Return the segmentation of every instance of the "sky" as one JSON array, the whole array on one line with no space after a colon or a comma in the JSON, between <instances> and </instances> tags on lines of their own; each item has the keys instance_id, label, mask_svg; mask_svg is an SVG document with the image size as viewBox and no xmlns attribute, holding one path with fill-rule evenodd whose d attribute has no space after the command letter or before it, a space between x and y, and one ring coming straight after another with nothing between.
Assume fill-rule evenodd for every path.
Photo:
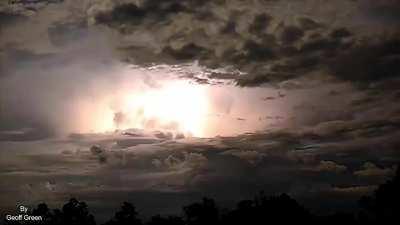
<instances>
[{"instance_id":1,"label":"sky","mask_svg":"<svg viewBox=\"0 0 400 225\"><path fill-rule=\"evenodd\" d=\"M266 194L288 193L315 212L328 212L338 207L345 209L354 207L358 198L373 191L377 186L393 175L399 160L400 128L400 66L400 3L395 0L337 0L333 1L311 0L202 0L17 0L0 2L0 179L7 182L0 182L0 209L12 210L20 203L33 205L44 201L56 207L72 196L87 202L96 215L110 216L122 201L132 201L144 215L178 212L181 206L206 196L215 197L223 206L265 190Z\"/></svg>"}]
</instances>

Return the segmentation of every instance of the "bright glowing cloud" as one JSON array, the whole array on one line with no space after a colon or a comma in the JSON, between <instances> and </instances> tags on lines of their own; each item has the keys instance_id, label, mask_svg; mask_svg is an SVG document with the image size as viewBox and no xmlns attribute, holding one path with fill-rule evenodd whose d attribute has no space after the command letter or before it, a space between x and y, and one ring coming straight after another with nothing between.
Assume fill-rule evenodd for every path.
<instances>
[{"instance_id":1,"label":"bright glowing cloud","mask_svg":"<svg viewBox=\"0 0 400 225\"><path fill-rule=\"evenodd\" d=\"M223 86L193 83L189 80L177 77L183 72L194 72L183 66L168 67L162 68L131 68L121 67L110 73L116 74L110 84L97 80L93 83L94 91L88 97L75 100L75 105L71 108L75 109L71 117L75 117L72 131L77 132L111 132L118 129L122 130L134 128L149 131L159 131L198 137L213 137L218 135L227 136L235 135L245 132L252 132L270 127L277 126L273 123L282 121L269 120L269 118L282 117L283 113L288 111L285 107L284 101L263 102L259 96L269 96L276 95L275 90L267 88L242 88L228 84ZM180 71L173 71L174 68Z\"/></svg>"},{"instance_id":2,"label":"bright glowing cloud","mask_svg":"<svg viewBox=\"0 0 400 225\"><path fill-rule=\"evenodd\" d=\"M176 131L200 137L204 135L205 117L208 110L208 100L206 86L197 85L191 84L186 81L167 81L159 88L155 88L136 92L128 93L123 97L122 112L125 117L119 128L131 128L154 129Z\"/></svg>"}]
</instances>

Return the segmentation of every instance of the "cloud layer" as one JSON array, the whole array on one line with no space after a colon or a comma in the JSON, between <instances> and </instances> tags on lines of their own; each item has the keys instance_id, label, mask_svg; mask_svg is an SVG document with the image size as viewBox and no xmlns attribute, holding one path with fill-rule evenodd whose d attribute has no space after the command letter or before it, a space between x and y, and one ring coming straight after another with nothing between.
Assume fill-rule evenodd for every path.
<instances>
[{"instance_id":1,"label":"cloud layer","mask_svg":"<svg viewBox=\"0 0 400 225\"><path fill-rule=\"evenodd\" d=\"M207 195L229 203L231 199L246 198L261 190L271 193L289 193L310 207L327 210L331 207L353 207L346 202L369 192L392 175L399 158L400 134L399 76L400 52L398 1L381 1L259 0L253 1L135 0L85 0L78 4L72 0L56 1L52 0L20 1L14 4L0 3L0 179L8 181L0 183L0 208L14 208L16 200L32 203L43 201L51 203L64 202L66 198L73 196L87 201L99 211L107 211L122 201L133 201L140 208L150 208L159 213L172 213L175 209L171 205L179 206ZM186 81L190 88L178 94L178 99L189 96L190 90L204 89L201 96L207 99L208 110L203 114L209 138L194 138L179 131L176 123L161 124L157 119L144 117L144 109L127 110L125 97L139 96L161 90L170 82ZM162 98L164 106L163 113L176 105ZM179 106L193 106L198 98L190 98Z\"/></svg>"}]
</instances>

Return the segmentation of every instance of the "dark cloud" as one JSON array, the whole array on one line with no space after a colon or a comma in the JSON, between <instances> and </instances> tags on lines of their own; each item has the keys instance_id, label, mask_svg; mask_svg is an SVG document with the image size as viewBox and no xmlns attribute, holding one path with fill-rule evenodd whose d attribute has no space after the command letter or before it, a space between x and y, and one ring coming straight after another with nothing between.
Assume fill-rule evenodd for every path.
<instances>
[{"instance_id":1,"label":"dark cloud","mask_svg":"<svg viewBox=\"0 0 400 225\"><path fill-rule=\"evenodd\" d=\"M192 12L196 13L199 19L203 19L202 16L206 12L201 10L201 7L205 5L208 1L197 1L187 0L185 1L169 0L161 2L153 0L145 1L139 6L134 3L129 3L117 5L116 7L109 12L101 13L96 16L96 22L115 26L119 26L124 24L129 25L138 25L146 20L151 23L158 23L163 20L165 20L168 16L180 13L181 12Z\"/></svg>"},{"instance_id":2,"label":"dark cloud","mask_svg":"<svg viewBox=\"0 0 400 225\"><path fill-rule=\"evenodd\" d=\"M285 44L292 44L297 41L301 39L304 35L304 31L301 29L297 27L293 26L288 26L283 29L283 30L280 38L282 43Z\"/></svg>"},{"instance_id":3,"label":"dark cloud","mask_svg":"<svg viewBox=\"0 0 400 225\"><path fill-rule=\"evenodd\" d=\"M314 53L318 53L325 57L330 55L334 53L338 48L342 47L342 43L340 41L333 39L326 38L322 37L322 38L315 39L307 41L303 44L300 51L303 53L306 53L310 54Z\"/></svg>"},{"instance_id":4,"label":"dark cloud","mask_svg":"<svg viewBox=\"0 0 400 225\"><path fill-rule=\"evenodd\" d=\"M78 17L70 15L60 18L38 12L37 23L46 28L34 37L1 43L1 68L7 67L7 75L1 75L1 103L7 106L0 113L0 147L8 157L0 157L0 179L9 181L0 186L2 204L15 205L14 199L58 201L71 194L82 196L89 202L105 199L102 207L107 209L117 201L132 197L138 205L160 205L158 214L172 209L166 202L192 201L200 195L217 196L224 201L251 196L262 189L271 194L284 192L301 197L308 204L315 203L318 210L324 200L344 201L369 192L394 171L393 165L399 161L400 127L398 99L400 42L394 31L374 33L371 27L354 27L351 9L344 6L348 1L323 2L320 9L307 10L311 1L242 1L148 0L140 1L113 1L108 4L89 4L81 9ZM102 91L118 91L117 79L129 84L118 75L127 72L132 83L137 83L136 70L107 70L116 64L120 66L120 61L134 64L147 74L157 73L156 69L142 68L153 64L174 64L161 74L178 73L177 79L190 79L199 84L218 85L226 92L222 100L216 100L216 105L225 105L219 117L227 117L244 127L252 123L252 117L234 109L241 108L240 91L256 91L243 100L252 105L265 105L254 118L257 122L268 120L271 124L261 126L256 132L227 137L201 138L185 138L185 134L160 131L149 133L134 129L104 133L72 134L65 138L54 136L56 127L62 130L77 120L74 116L81 104L72 104L75 98L87 102L100 99ZM25 22L28 13L22 9L23 14L1 11L0 16L2 28ZM382 6L396 8L394 1L370 2L372 7L362 8L371 20ZM129 115L112 104L111 121L120 128L128 120ZM153 89L161 87L157 78L143 78L143 86ZM84 122L103 110L88 104ZM185 70L186 62L199 62L189 65L198 68L208 66L201 73L177 71ZM142 123L145 128L155 129L159 120L151 119ZM95 38L109 32L111 38L104 42ZM178 126L175 122L163 126L174 131ZM224 86L224 82L234 83L247 88ZM389 13L384 19L394 21L397 15ZM63 3L53 9L65 13ZM323 10L333 6L334 16ZM82 38L94 45L89 47L82 43ZM22 199L21 193L30 193L28 197ZM271 123L285 123L282 128ZM48 38L49 43L38 42ZM339 17L346 15L344 23ZM334 203L326 208L338 207ZM90 33L99 28L100 33ZM9 31L19 30L17 26Z\"/></svg>"},{"instance_id":5,"label":"dark cloud","mask_svg":"<svg viewBox=\"0 0 400 225\"><path fill-rule=\"evenodd\" d=\"M356 171L353 173L357 176L364 177L379 177L386 178L395 174L395 169L391 168L381 168L370 162L367 162L362 165L362 169Z\"/></svg>"},{"instance_id":6,"label":"dark cloud","mask_svg":"<svg viewBox=\"0 0 400 225\"><path fill-rule=\"evenodd\" d=\"M56 46L65 46L71 43L72 42L80 40L85 37L86 34L87 36L87 24L84 22L86 21L82 21L78 23L75 22L71 23L57 23L48 28L48 32L49 38L52 44Z\"/></svg>"},{"instance_id":7,"label":"dark cloud","mask_svg":"<svg viewBox=\"0 0 400 225\"><path fill-rule=\"evenodd\" d=\"M253 23L249 26L249 32L256 34L264 33L270 24L270 23L273 18L269 15L265 13L261 14L260 14L254 17Z\"/></svg>"},{"instance_id":8,"label":"dark cloud","mask_svg":"<svg viewBox=\"0 0 400 225\"><path fill-rule=\"evenodd\" d=\"M25 66L31 63L36 63L44 65L48 65L51 60L55 55L51 53L38 53L34 51L28 49L24 49L9 47L11 48L8 48L4 49L3 53L4 59L1 63L6 63L11 66L7 66L7 67L12 69L14 67Z\"/></svg>"},{"instance_id":9,"label":"dark cloud","mask_svg":"<svg viewBox=\"0 0 400 225\"><path fill-rule=\"evenodd\" d=\"M378 43L365 43L355 46L347 51L345 51L330 61L329 67L334 74L338 77L345 80L364 82L384 80L385 79L398 77L400 72L398 67L400 60L399 56L400 52L400 41L397 39L388 39L383 37Z\"/></svg>"},{"instance_id":10,"label":"dark cloud","mask_svg":"<svg viewBox=\"0 0 400 225\"><path fill-rule=\"evenodd\" d=\"M225 25L223 28L221 28L220 32L223 34L237 34L236 32L236 28L237 24L236 23L234 20L229 20Z\"/></svg>"},{"instance_id":11,"label":"dark cloud","mask_svg":"<svg viewBox=\"0 0 400 225\"><path fill-rule=\"evenodd\" d=\"M127 119L126 115L122 112L117 112L113 114L115 115L114 116L113 121L117 128L118 127L119 127L127 121Z\"/></svg>"},{"instance_id":12,"label":"dark cloud","mask_svg":"<svg viewBox=\"0 0 400 225\"><path fill-rule=\"evenodd\" d=\"M97 145L94 145L90 148L90 152L95 156L99 158L98 159L99 163L107 163L107 157L106 150L103 148Z\"/></svg>"},{"instance_id":13,"label":"dark cloud","mask_svg":"<svg viewBox=\"0 0 400 225\"><path fill-rule=\"evenodd\" d=\"M275 58L275 54L273 50L271 47L270 43L258 43L254 41L249 40L244 43L244 45L242 51L244 51L243 55L238 56L240 57L239 62L242 58L246 60L246 62L251 61L267 61L271 60Z\"/></svg>"},{"instance_id":14,"label":"dark cloud","mask_svg":"<svg viewBox=\"0 0 400 225\"><path fill-rule=\"evenodd\" d=\"M41 128L21 128L23 129L13 130L0 130L0 141L11 141L15 142L26 141L32 141L45 139L53 136L53 131L49 130L44 129L46 128L39 129Z\"/></svg>"},{"instance_id":15,"label":"dark cloud","mask_svg":"<svg viewBox=\"0 0 400 225\"><path fill-rule=\"evenodd\" d=\"M42 153L34 155L25 155L23 164L19 155L11 157L0 171L0 176L15 177L8 182L18 184L23 175L16 171L30 170L30 178L25 181L30 182L33 190L40 198L50 202L54 199L59 199L66 193L75 193L86 198L88 202L99 199L97 195L114 195L123 192L140 193L144 190L167 195L177 193L201 193L210 196L217 196L221 199L229 201L233 196L251 196L259 190L265 190L269 194L285 192L304 199L328 200L334 195L344 201L358 197L366 192L363 188L354 188L378 185L381 179L363 179L378 174L389 176L393 162L380 162L385 167L379 168L366 161L366 153L372 157L372 152L365 150L367 146L377 146L372 140L380 136L369 137L372 142L361 141L359 146L349 145L348 139L326 139L332 134L319 131L313 134L291 130L240 135L235 137L222 137L210 139L194 139L179 141L166 141L153 143L141 142L141 145L112 145L117 140L137 141L137 137L124 135L124 133L81 135L78 146L76 140L58 142L59 154ZM392 146L381 146L378 150L381 157L390 155L388 151ZM49 186L49 181L54 181L51 194L40 190ZM110 200L102 206L108 208L115 203L116 199ZM319 206L318 210L330 210L330 206ZM313 201L305 200L305 205L313 206ZM337 135L346 130L342 128L333 133ZM65 149L78 149L71 152L65 155ZM137 202L138 205L146 203L146 198ZM111 146L106 149L95 144L100 143L105 146ZM44 175L42 171L51 171L51 173ZM386 144L395 141L387 139ZM362 179L355 179L355 177L365 177ZM68 171L62 168L68 166ZM355 163L354 158L360 159ZM151 194L144 194L150 198ZM355 149L364 149L356 152ZM161 205L163 200L159 200Z\"/></svg>"},{"instance_id":16,"label":"dark cloud","mask_svg":"<svg viewBox=\"0 0 400 225\"><path fill-rule=\"evenodd\" d=\"M144 1L141 5L131 4L116 5L113 9L99 13L96 17L98 23L105 24L118 29L124 34L131 34L145 26L154 32L162 34L163 38L159 39L161 51L153 49L142 49L146 54L142 56L134 55L136 63L148 60L169 62L169 63L198 60L201 64L215 68L228 65L232 65L249 74L235 81L241 86L256 86L266 83L273 83L306 75L310 73L327 69L340 79L362 82L370 82L378 79L376 74L385 79L396 74L395 68L397 51L394 42L392 51L388 50L391 41L383 39L374 44L372 40L365 39L364 34L355 34L347 27L328 24L323 20L309 16L298 16L294 23L290 24L285 19L270 13L260 13L253 15L248 24L244 24L241 20L247 9L226 12L225 18L214 14L215 9L226 6L226 2L194 1L176 1L170 0L158 5L152 1ZM208 25L203 25L205 19L218 26L218 33L210 32ZM357 69L358 65L369 65L351 75L345 68ZM181 27L186 29L176 29L172 33L169 26ZM211 83L201 79L199 83ZM185 16L187 21L181 21ZM368 40L357 44L361 40ZM198 15L207 15L205 18ZM180 44L171 44L175 41Z\"/></svg>"},{"instance_id":17,"label":"dark cloud","mask_svg":"<svg viewBox=\"0 0 400 225\"><path fill-rule=\"evenodd\" d=\"M304 17L300 17L298 20L298 21L300 28L307 31L308 30L314 30L322 27L323 26L319 23L310 18Z\"/></svg>"},{"instance_id":18,"label":"dark cloud","mask_svg":"<svg viewBox=\"0 0 400 225\"><path fill-rule=\"evenodd\" d=\"M210 54L210 50L206 48L197 45L193 43L190 43L178 49L174 49L169 46L163 49L163 54L168 55L166 56L171 56L175 59L179 61L184 60L204 59Z\"/></svg>"},{"instance_id":19,"label":"dark cloud","mask_svg":"<svg viewBox=\"0 0 400 225\"><path fill-rule=\"evenodd\" d=\"M4 11L0 11L0 31L1 33L5 26L9 26L22 21L28 18L24 16L23 15L11 12Z\"/></svg>"},{"instance_id":20,"label":"dark cloud","mask_svg":"<svg viewBox=\"0 0 400 225\"><path fill-rule=\"evenodd\" d=\"M373 20L380 22L392 24L396 24L398 25L400 21L400 4L398 1L394 0L389 0L375 1L370 0L366 1L362 1L361 4L367 15L368 16Z\"/></svg>"},{"instance_id":21,"label":"dark cloud","mask_svg":"<svg viewBox=\"0 0 400 225\"><path fill-rule=\"evenodd\" d=\"M243 87L247 86L249 87L253 87L258 86L264 83L268 83L272 81L268 74L253 74L251 75L241 79L236 80L236 84Z\"/></svg>"},{"instance_id":22,"label":"dark cloud","mask_svg":"<svg viewBox=\"0 0 400 225\"><path fill-rule=\"evenodd\" d=\"M340 28L333 30L330 35L332 38L336 39L340 39L348 37L352 35L350 31L346 28Z\"/></svg>"},{"instance_id":23,"label":"dark cloud","mask_svg":"<svg viewBox=\"0 0 400 225\"><path fill-rule=\"evenodd\" d=\"M347 167L343 165L340 165L332 161L322 161L313 169L316 171L325 172L342 173L346 171L347 169Z\"/></svg>"},{"instance_id":24,"label":"dark cloud","mask_svg":"<svg viewBox=\"0 0 400 225\"><path fill-rule=\"evenodd\" d=\"M25 5L41 3L47 3L45 4L54 3L60 3L64 1L65 0L13 0L9 2L12 4L21 4Z\"/></svg>"},{"instance_id":25,"label":"dark cloud","mask_svg":"<svg viewBox=\"0 0 400 225\"><path fill-rule=\"evenodd\" d=\"M147 13L147 11L143 9L140 8L134 4L123 4L115 7L111 12L107 13L100 13L96 16L96 20L98 23L102 23L110 25L114 25L114 24L118 25L127 23L134 24L139 24L145 17Z\"/></svg>"}]
</instances>

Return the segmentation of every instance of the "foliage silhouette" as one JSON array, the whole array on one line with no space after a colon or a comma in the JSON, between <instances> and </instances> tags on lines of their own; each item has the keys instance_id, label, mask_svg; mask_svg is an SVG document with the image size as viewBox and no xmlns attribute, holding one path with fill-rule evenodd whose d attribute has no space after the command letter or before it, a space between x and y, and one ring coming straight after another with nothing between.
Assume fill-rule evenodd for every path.
<instances>
[{"instance_id":1,"label":"foliage silhouette","mask_svg":"<svg viewBox=\"0 0 400 225\"><path fill-rule=\"evenodd\" d=\"M32 215L37 216L41 216L43 220L39 223L37 224L48 225L52 225L54 222L54 217L47 205L44 203L42 203L38 205L37 208L32 211Z\"/></svg>"},{"instance_id":2,"label":"foliage silhouette","mask_svg":"<svg viewBox=\"0 0 400 225\"><path fill-rule=\"evenodd\" d=\"M185 217L185 221L187 225L201 225L206 224L211 225L218 224L219 220L219 211L213 199L205 198L204 197L201 203L194 203L190 205L184 207L183 209Z\"/></svg>"},{"instance_id":3,"label":"foliage silhouette","mask_svg":"<svg viewBox=\"0 0 400 225\"><path fill-rule=\"evenodd\" d=\"M365 224L374 224L378 222L384 224L400 224L400 166L398 165L394 178L379 186L372 196L362 197L359 202L360 206L364 209L361 211L359 216L361 221Z\"/></svg>"},{"instance_id":4,"label":"foliage silhouette","mask_svg":"<svg viewBox=\"0 0 400 225\"><path fill-rule=\"evenodd\" d=\"M85 202L80 202L74 198L71 198L68 203L63 206L62 211L63 212L55 211L55 219L54 219L57 223L55 224L66 225L94 225L96 224L93 216L89 213L87 205ZM58 218L63 218L59 221Z\"/></svg>"},{"instance_id":5,"label":"foliage silhouette","mask_svg":"<svg viewBox=\"0 0 400 225\"><path fill-rule=\"evenodd\" d=\"M119 211L116 212L113 218L103 225L218 225L225 225L248 224L256 225L261 224L284 224L295 223L336 225L341 223L360 224L399 224L400 220L400 166L398 166L395 176L390 180L379 186L372 196L362 197L359 201L361 208L360 212L348 213L336 213L326 216L318 216L311 213L298 203L297 201L286 194L268 197L262 191L251 200L243 200L239 202L234 209L221 210L217 205L213 199L203 198L201 202L197 202L183 207L183 216L169 216L165 217L158 215L151 217L146 223L142 223L135 206L128 202L124 202ZM56 209L51 211L45 203L41 203L32 211L31 215L41 216L44 220L33 222L14 222L6 221L6 225L20 225L24 224L43 225L95 225L95 219L89 212L88 207L85 202L80 202L72 197L62 208L62 210Z\"/></svg>"},{"instance_id":6,"label":"foliage silhouette","mask_svg":"<svg viewBox=\"0 0 400 225\"><path fill-rule=\"evenodd\" d=\"M155 215L157 216L153 216L146 224L147 225L185 225L185 221L181 217L177 216L173 216L163 217L160 215Z\"/></svg>"},{"instance_id":7,"label":"foliage silhouette","mask_svg":"<svg viewBox=\"0 0 400 225\"><path fill-rule=\"evenodd\" d=\"M284 224L296 222L303 223L311 223L313 219L312 215L304 208L297 203L298 202L285 194L273 197L266 197L263 192L256 196L254 200L244 200L238 203L237 208L227 213L223 218L223 224L243 224L247 223L252 224L262 224L271 223L273 224L282 223Z\"/></svg>"},{"instance_id":8,"label":"foliage silhouette","mask_svg":"<svg viewBox=\"0 0 400 225\"><path fill-rule=\"evenodd\" d=\"M138 217L137 218L138 214L135 207L131 204L127 202L124 202L121 207L120 211L116 212L115 216L109 221L104 224L107 225L140 225L143 223L142 222Z\"/></svg>"},{"instance_id":9,"label":"foliage silhouette","mask_svg":"<svg viewBox=\"0 0 400 225\"><path fill-rule=\"evenodd\" d=\"M32 209L32 215L37 216L41 216L43 220L39 221L24 221L12 222L6 221L6 224L11 225L11 224L15 225L24 224L47 225L96 225L94 216L90 214L86 202L79 202L76 198L71 198L62 208L62 210L56 209L51 212L46 204L44 203L39 204L36 209Z\"/></svg>"}]
</instances>

